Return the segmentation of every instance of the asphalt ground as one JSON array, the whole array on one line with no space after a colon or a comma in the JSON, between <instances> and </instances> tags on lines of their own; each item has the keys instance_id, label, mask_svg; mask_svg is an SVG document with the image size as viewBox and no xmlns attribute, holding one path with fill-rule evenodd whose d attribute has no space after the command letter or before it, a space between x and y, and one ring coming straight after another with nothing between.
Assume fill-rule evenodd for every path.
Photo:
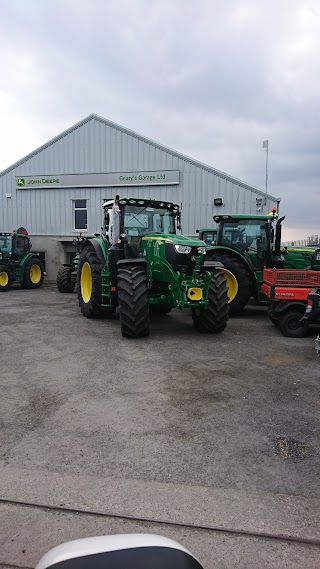
<instances>
[{"instance_id":1,"label":"asphalt ground","mask_svg":"<svg viewBox=\"0 0 320 569\"><path fill-rule=\"evenodd\" d=\"M45 550L64 540L98 532L133 531L155 531L175 538L194 550L206 567L252 567L272 567L319 567L320 547L307 541L320 542L319 522L320 518L320 412L320 359L314 351L314 331L305 339L285 339L269 321L265 308L250 306L241 317L229 321L226 331L217 335L198 334L193 328L190 314L173 311L167 316L152 316L150 338L138 340L122 339L117 316L112 320L87 320L80 314L76 294L62 295L52 286L28 292L17 287L0 296L0 378L1 393L0 404L0 485L2 520L0 534L0 563L31 568ZM202 530L189 528L190 524L202 526ZM129 517L126 522L111 516ZM185 529L173 526L180 523L185 524Z\"/></svg>"}]
</instances>

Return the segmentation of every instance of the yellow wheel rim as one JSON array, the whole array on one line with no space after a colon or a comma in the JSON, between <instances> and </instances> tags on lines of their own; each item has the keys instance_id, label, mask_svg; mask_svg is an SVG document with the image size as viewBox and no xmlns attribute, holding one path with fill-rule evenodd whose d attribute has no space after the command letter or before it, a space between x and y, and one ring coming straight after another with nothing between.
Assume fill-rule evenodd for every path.
<instances>
[{"instance_id":1,"label":"yellow wheel rim","mask_svg":"<svg viewBox=\"0 0 320 569\"><path fill-rule=\"evenodd\" d=\"M30 267L30 279L33 284L37 284L40 282L42 274L41 272L41 268L36 264L35 264Z\"/></svg>"},{"instance_id":2,"label":"yellow wheel rim","mask_svg":"<svg viewBox=\"0 0 320 569\"><path fill-rule=\"evenodd\" d=\"M91 268L88 262L85 262L82 267L80 280L81 294L83 300L86 304L90 301L92 292L92 275Z\"/></svg>"},{"instance_id":3,"label":"yellow wheel rim","mask_svg":"<svg viewBox=\"0 0 320 569\"><path fill-rule=\"evenodd\" d=\"M236 278L232 272L225 268L221 268L220 270L222 270L226 279L227 283L229 303L235 298L238 292L238 282Z\"/></svg>"},{"instance_id":4,"label":"yellow wheel rim","mask_svg":"<svg viewBox=\"0 0 320 569\"><path fill-rule=\"evenodd\" d=\"M3 271L4 272L0 272L0 285L1 287L5 287L8 283L9 282L9 278L7 273Z\"/></svg>"}]
</instances>

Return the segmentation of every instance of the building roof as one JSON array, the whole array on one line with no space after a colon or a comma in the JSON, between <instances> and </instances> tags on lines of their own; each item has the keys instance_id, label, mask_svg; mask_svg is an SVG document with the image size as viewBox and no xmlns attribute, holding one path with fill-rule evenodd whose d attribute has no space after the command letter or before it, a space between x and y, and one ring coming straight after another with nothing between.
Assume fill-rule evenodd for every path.
<instances>
[{"instance_id":1,"label":"building roof","mask_svg":"<svg viewBox=\"0 0 320 569\"><path fill-rule=\"evenodd\" d=\"M0 172L0 177L3 176L50 146L92 120L98 121L110 127L130 135L140 141L144 142L191 164L207 171L256 193L264 197L266 194L261 190L225 173L194 159L163 145L135 132L120 125L93 113L87 117L72 126L36 149L7 168ZM268 198L276 201L278 198L268 194Z\"/></svg>"}]
</instances>

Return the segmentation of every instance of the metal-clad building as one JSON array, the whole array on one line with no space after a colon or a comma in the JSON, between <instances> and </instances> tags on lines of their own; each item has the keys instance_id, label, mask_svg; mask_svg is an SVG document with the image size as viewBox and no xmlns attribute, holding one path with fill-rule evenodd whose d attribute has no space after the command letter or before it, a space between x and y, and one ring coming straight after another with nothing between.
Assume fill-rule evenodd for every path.
<instances>
[{"instance_id":1,"label":"metal-clad building","mask_svg":"<svg viewBox=\"0 0 320 569\"><path fill-rule=\"evenodd\" d=\"M74 253L73 238L81 232L95 233L100 231L102 219L102 203L117 193L124 197L148 197L183 204L182 221L184 234L194 235L197 227L213 225L212 215L223 213L268 213L278 200L270 195L267 199L263 192L224 173L174 151L96 115L92 114L0 173L0 231L9 231L20 226L25 226L32 237L33 249L45 255L48 279L54 279L60 263L68 261Z\"/></svg>"}]
</instances>

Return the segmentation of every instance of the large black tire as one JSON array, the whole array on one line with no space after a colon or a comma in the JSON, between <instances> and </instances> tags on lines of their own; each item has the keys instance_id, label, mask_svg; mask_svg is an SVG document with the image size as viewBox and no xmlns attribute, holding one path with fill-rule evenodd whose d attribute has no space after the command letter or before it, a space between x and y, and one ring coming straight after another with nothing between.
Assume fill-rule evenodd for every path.
<instances>
[{"instance_id":1,"label":"large black tire","mask_svg":"<svg viewBox=\"0 0 320 569\"><path fill-rule=\"evenodd\" d=\"M129 337L133 338L149 336L149 307L147 293L147 281L145 267L128 265L118 269L118 298L120 313L121 332L123 337Z\"/></svg>"},{"instance_id":2,"label":"large black tire","mask_svg":"<svg viewBox=\"0 0 320 569\"><path fill-rule=\"evenodd\" d=\"M230 312L230 316L235 316L240 314L248 302L253 292L253 279L246 267L237 259L230 255L219 253L207 253L207 261L219 261L235 276L238 282L238 291L236 296L229 304Z\"/></svg>"},{"instance_id":3,"label":"large black tire","mask_svg":"<svg viewBox=\"0 0 320 569\"><path fill-rule=\"evenodd\" d=\"M33 257L26 260L23 269L23 274L22 287L28 289L36 289L41 287L43 283L44 275L44 268L42 263L40 259L36 257Z\"/></svg>"},{"instance_id":4,"label":"large black tire","mask_svg":"<svg viewBox=\"0 0 320 569\"><path fill-rule=\"evenodd\" d=\"M83 315L88 318L95 318L112 317L116 310L116 307L102 307L102 288L101 265L96 252L93 246L88 246L83 249L80 255L77 276L77 285L79 305ZM84 280L82 278L84 269L87 273L88 277L91 275L91 286L86 290L82 290L82 284L84 284Z\"/></svg>"},{"instance_id":5,"label":"large black tire","mask_svg":"<svg viewBox=\"0 0 320 569\"><path fill-rule=\"evenodd\" d=\"M71 282L71 276L73 271L73 267L71 266L61 266L57 274L57 278L56 281L57 287L60 293L72 293L74 290L75 286L75 282Z\"/></svg>"},{"instance_id":6,"label":"large black tire","mask_svg":"<svg viewBox=\"0 0 320 569\"><path fill-rule=\"evenodd\" d=\"M277 327L279 324L279 317L275 317L273 314L273 308L271 307L269 307L268 311L268 315L271 322Z\"/></svg>"},{"instance_id":7,"label":"large black tire","mask_svg":"<svg viewBox=\"0 0 320 569\"><path fill-rule=\"evenodd\" d=\"M168 314L172 309L169 304L150 304L149 306L150 314L156 314L161 315Z\"/></svg>"},{"instance_id":8,"label":"large black tire","mask_svg":"<svg viewBox=\"0 0 320 569\"><path fill-rule=\"evenodd\" d=\"M294 338L302 338L306 336L308 331L308 325L306 321L300 322L304 312L294 308L288 310L280 317L279 322L279 328L283 335L287 337Z\"/></svg>"},{"instance_id":9,"label":"large black tire","mask_svg":"<svg viewBox=\"0 0 320 569\"><path fill-rule=\"evenodd\" d=\"M0 292L4 292L6 291L10 288L12 281L12 275L10 269L5 265L0 264Z\"/></svg>"},{"instance_id":10,"label":"large black tire","mask_svg":"<svg viewBox=\"0 0 320 569\"><path fill-rule=\"evenodd\" d=\"M208 307L204 310L193 309L193 320L195 329L200 332L216 333L221 332L225 329L229 316L228 291L226 283L226 279L222 271L217 270L213 270L209 290L209 302Z\"/></svg>"}]
</instances>

